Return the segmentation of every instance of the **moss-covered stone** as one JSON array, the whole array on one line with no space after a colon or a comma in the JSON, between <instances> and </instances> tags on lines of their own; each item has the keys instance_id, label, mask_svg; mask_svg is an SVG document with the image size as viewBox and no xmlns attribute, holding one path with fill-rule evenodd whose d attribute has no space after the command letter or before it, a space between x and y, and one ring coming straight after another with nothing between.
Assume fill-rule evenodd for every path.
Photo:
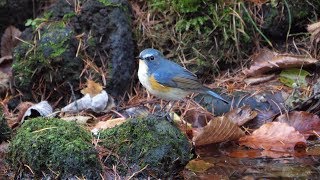
<instances>
[{"instance_id":1,"label":"moss-covered stone","mask_svg":"<svg viewBox=\"0 0 320 180\"><path fill-rule=\"evenodd\" d=\"M279 0L274 3L265 3L262 7L263 14L265 14L263 22L261 28L269 37L274 38L278 38L285 39L289 29L291 34L305 32L306 30L306 26L312 22L317 21L317 14L320 9L320 1L316 0L311 0L308 4L304 1L296 0L284 1L286 0Z\"/></svg>"},{"instance_id":2,"label":"moss-covered stone","mask_svg":"<svg viewBox=\"0 0 320 180\"><path fill-rule=\"evenodd\" d=\"M87 179L100 179L100 175L102 168L97 156L97 152L91 144L92 138L89 132L74 123L67 122L59 119L37 118L26 121L18 131L16 135L13 139L10 145L8 157L13 169L17 171L23 169L28 170L27 165L34 172L36 177L41 176L43 172L54 178L60 178L64 179L76 176L79 177L84 177Z\"/></svg>"},{"instance_id":3,"label":"moss-covered stone","mask_svg":"<svg viewBox=\"0 0 320 180\"><path fill-rule=\"evenodd\" d=\"M106 166L111 167L116 166L121 175L129 175L142 169L145 168L138 176L140 178L145 178L152 175L153 177L164 178L174 177L174 175L180 171L187 163L191 157L191 146L186 137L182 134L180 130L167 121L154 117L148 117L141 119L132 119L119 126L111 129L107 129L101 132L100 136L100 144L106 148L112 151L106 158L104 161Z\"/></svg>"},{"instance_id":4,"label":"moss-covered stone","mask_svg":"<svg viewBox=\"0 0 320 180\"><path fill-rule=\"evenodd\" d=\"M29 43L22 43L15 49L14 54L14 61L13 68L16 77L15 80L16 85L20 87L28 86L32 80L34 80L39 77L40 73L47 72L43 75L47 75L46 80L49 81L52 79L52 73L58 69L57 62L62 61L66 58L65 54L68 48L68 42L70 41L73 34L72 30L68 27L65 27L60 24L50 24L50 26L46 26L43 28L41 37L33 48ZM37 76L36 78L33 76Z\"/></svg>"},{"instance_id":5,"label":"moss-covered stone","mask_svg":"<svg viewBox=\"0 0 320 180\"><path fill-rule=\"evenodd\" d=\"M11 134L12 132L10 127L9 127L7 122L3 114L1 109L0 112L0 144L4 141L6 141L10 139L11 138Z\"/></svg>"}]
</instances>

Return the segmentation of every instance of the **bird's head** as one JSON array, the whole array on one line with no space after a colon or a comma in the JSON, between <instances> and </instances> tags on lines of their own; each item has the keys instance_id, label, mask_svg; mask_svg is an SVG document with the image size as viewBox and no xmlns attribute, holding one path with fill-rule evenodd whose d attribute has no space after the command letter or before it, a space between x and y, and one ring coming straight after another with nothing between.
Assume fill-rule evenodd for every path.
<instances>
[{"instance_id":1,"label":"bird's head","mask_svg":"<svg viewBox=\"0 0 320 180\"><path fill-rule=\"evenodd\" d=\"M161 60L164 56L161 52L155 49L149 48L144 50L139 54L139 58L141 62L142 61L147 65L148 69L152 71L159 68Z\"/></svg>"}]
</instances>

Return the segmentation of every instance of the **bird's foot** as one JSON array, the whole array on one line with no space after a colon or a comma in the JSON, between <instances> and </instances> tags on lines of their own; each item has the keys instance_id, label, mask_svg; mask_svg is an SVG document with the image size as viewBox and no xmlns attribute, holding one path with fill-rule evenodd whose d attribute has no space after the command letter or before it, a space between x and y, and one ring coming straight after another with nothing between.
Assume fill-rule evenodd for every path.
<instances>
[{"instance_id":1,"label":"bird's foot","mask_svg":"<svg viewBox=\"0 0 320 180\"><path fill-rule=\"evenodd\" d=\"M169 111L165 112L167 111L158 111L160 112L156 112L154 115L160 119L161 117L161 119L165 119L169 121L169 122L173 122L173 119L174 113L170 113Z\"/></svg>"}]
</instances>

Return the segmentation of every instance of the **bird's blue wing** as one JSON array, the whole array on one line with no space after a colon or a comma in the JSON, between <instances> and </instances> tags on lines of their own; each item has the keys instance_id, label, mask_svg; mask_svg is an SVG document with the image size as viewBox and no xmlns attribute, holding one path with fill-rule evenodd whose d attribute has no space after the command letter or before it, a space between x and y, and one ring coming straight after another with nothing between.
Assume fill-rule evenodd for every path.
<instances>
[{"instance_id":1,"label":"bird's blue wing","mask_svg":"<svg viewBox=\"0 0 320 180\"><path fill-rule=\"evenodd\" d=\"M186 69L177 64L170 61L168 65L168 61L166 66L160 68L152 74L156 81L161 84L165 86L173 87L178 88L192 90L197 90L202 87L202 84L200 84L196 76L192 73Z\"/></svg>"}]
</instances>

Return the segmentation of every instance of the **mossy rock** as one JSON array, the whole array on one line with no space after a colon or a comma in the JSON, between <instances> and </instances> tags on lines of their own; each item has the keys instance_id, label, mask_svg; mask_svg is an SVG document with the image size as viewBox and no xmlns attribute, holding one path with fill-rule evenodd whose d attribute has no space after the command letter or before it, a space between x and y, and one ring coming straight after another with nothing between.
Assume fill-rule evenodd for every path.
<instances>
[{"instance_id":1,"label":"mossy rock","mask_svg":"<svg viewBox=\"0 0 320 180\"><path fill-rule=\"evenodd\" d=\"M99 136L100 140L100 145L112 151L106 158L104 161L106 166L111 168L115 165L121 176L129 176L134 172L136 172L144 168L137 176L139 178L155 177L160 178L173 178L188 162L192 156L191 153L191 146L188 140L182 132L169 122L165 120L150 116L149 117L143 118L131 119L121 125L111 129L107 129L101 132Z\"/></svg>"},{"instance_id":2,"label":"mossy rock","mask_svg":"<svg viewBox=\"0 0 320 180\"><path fill-rule=\"evenodd\" d=\"M21 127L11 142L8 155L8 159L13 169L17 172L23 170L22 176L28 175L28 166L35 174L35 178L43 176L43 173L50 177L66 179L67 178L77 177L89 179L101 179L100 176L102 169L101 164L97 156L97 152L91 144L92 138L89 132L74 123L67 122L63 120L54 118L50 119L41 117L26 121Z\"/></svg>"},{"instance_id":3,"label":"mossy rock","mask_svg":"<svg viewBox=\"0 0 320 180\"><path fill-rule=\"evenodd\" d=\"M80 72L83 67L82 61L74 56L75 52L75 48L70 45L74 39L74 31L69 27L64 25L60 22L55 22L44 26L41 30L41 38L37 42L36 46L32 47L29 43L21 43L14 49L14 56L13 69L15 76L15 85L24 92L29 92L33 84L40 84L44 82L50 91L58 84L63 84L66 80L71 82L79 79Z\"/></svg>"}]
</instances>

